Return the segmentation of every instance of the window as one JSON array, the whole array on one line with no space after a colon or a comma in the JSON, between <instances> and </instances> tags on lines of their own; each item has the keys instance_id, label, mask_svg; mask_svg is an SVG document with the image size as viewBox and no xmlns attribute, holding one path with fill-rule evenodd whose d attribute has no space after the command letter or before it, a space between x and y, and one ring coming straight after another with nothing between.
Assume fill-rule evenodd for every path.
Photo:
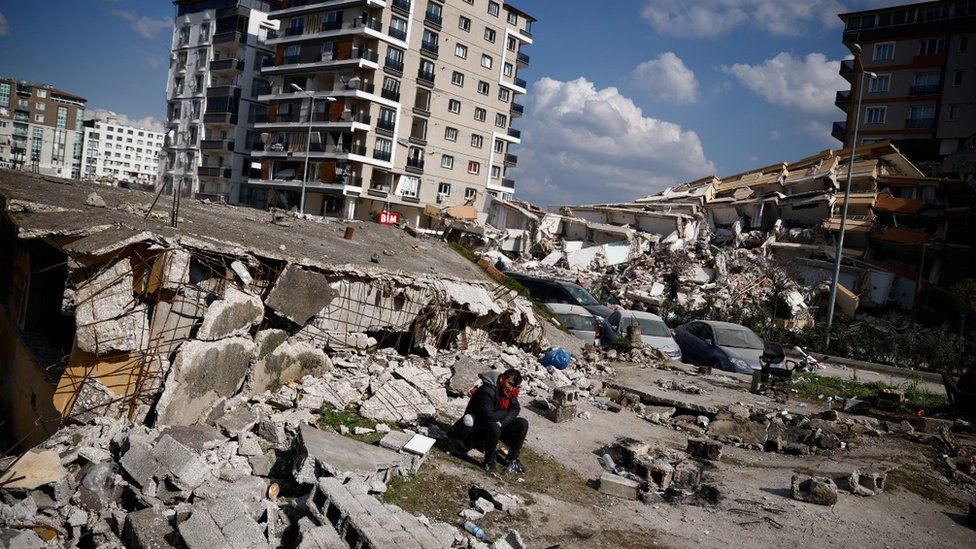
<instances>
[{"instance_id":1,"label":"window","mask_svg":"<svg viewBox=\"0 0 976 549\"><path fill-rule=\"evenodd\" d=\"M498 112L496 115L495 124L498 127L504 128L507 124L507 116Z\"/></svg>"},{"instance_id":2,"label":"window","mask_svg":"<svg viewBox=\"0 0 976 549\"><path fill-rule=\"evenodd\" d=\"M204 22L201 26L200 31L200 35L199 42L206 43L210 41L210 22Z\"/></svg>"},{"instance_id":3,"label":"window","mask_svg":"<svg viewBox=\"0 0 976 549\"><path fill-rule=\"evenodd\" d=\"M490 1L488 5L488 14L497 17L499 14L499 4L495 2L491 1Z\"/></svg>"},{"instance_id":4,"label":"window","mask_svg":"<svg viewBox=\"0 0 976 549\"><path fill-rule=\"evenodd\" d=\"M46 98L47 96L47 91L43 89L36 89L36 94L38 98Z\"/></svg>"},{"instance_id":5,"label":"window","mask_svg":"<svg viewBox=\"0 0 976 549\"><path fill-rule=\"evenodd\" d=\"M67 127L68 109L67 107L59 106L57 110L56 127L63 129Z\"/></svg>"},{"instance_id":6,"label":"window","mask_svg":"<svg viewBox=\"0 0 976 549\"><path fill-rule=\"evenodd\" d=\"M0 106L9 107L10 104L11 86L9 83L0 83Z\"/></svg>"},{"instance_id":7,"label":"window","mask_svg":"<svg viewBox=\"0 0 976 549\"><path fill-rule=\"evenodd\" d=\"M470 187L465 189L465 200L470 200L476 198L477 194L477 190L474 188L470 188Z\"/></svg>"},{"instance_id":8,"label":"window","mask_svg":"<svg viewBox=\"0 0 976 549\"><path fill-rule=\"evenodd\" d=\"M39 123L43 123L44 121L44 115L39 114L35 114L34 121Z\"/></svg>"},{"instance_id":9,"label":"window","mask_svg":"<svg viewBox=\"0 0 976 549\"><path fill-rule=\"evenodd\" d=\"M464 59L468 58L467 57L468 50L467 46L459 43L460 44L456 44L455 51L455 56Z\"/></svg>"},{"instance_id":10,"label":"window","mask_svg":"<svg viewBox=\"0 0 976 549\"><path fill-rule=\"evenodd\" d=\"M925 106L911 106L908 119L917 121L920 120L930 120L934 118L935 112L935 107L931 105Z\"/></svg>"},{"instance_id":11,"label":"window","mask_svg":"<svg viewBox=\"0 0 976 549\"><path fill-rule=\"evenodd\" d=\"M457 128L451 127L446 127L444 136L445 140L449 141L456 142L458 137L458 132Z\"/></svg>"},{"instance_id":12,"label":"window","mask_svg":"<svg viewBox=\"0 0 976 549\"><path fill-rule=\"evenodd\" d=\"M507 14L507 22L512 25L518 25L518 14L514 12L510 11Z\"/></svg>"},{"instance_id":13,"label":"window","mask_svg":"<svg viewBox=\"0 0 976 549\"><path fill-rule=\"evenodd\" d=\"M472 134L471 139L471 146L478 149L482 148L483 144L483 136L476 134Z\"/></svg>"},{"instance_id":14,"label":"window","mask_svg":"<svg viewBox=\"0 0 976 549\"><path fill-rule=\"evenodd\" d=\"M486 27L484 33L484 39L490 43L494 43L496 38L496 31L490 28Z\"/></svg>"},{"instance_id":15,"label":"window","mask_svg":"<svg viewBox=\"0 0 976 549\"><path fill-rule=\"evenodd\" d=\"M403 68L404 51L396 48L388 48L385 66L390 69L402 72Z\"/></svg>"},{"instance_id":16,"label":"window","mask_svg":"<svg viewBox=\"0 0 976 549\"><path fill-rule=\"evenodd\" d=\"M451 184L442 182L438 186L438 195L445 197L450 196L451 190Z\"/></svg>"},{"instance_id":17,"label":"window","mask_svg":"<svg viewBox=\"0 0 976 549\"><path fill-rule=\"evenodd\" d=\"M940 83L940 72L931 72L929 73L915 74L914 87L914 91L917 93L932 93L936 91Z\"/></svg>"},{"instance_id":18,"label":"window","mask_svg":"<svg viewBox=\"0 0 976 549\"><path fill-rule=\"evenodd\" d=\"M283 64L290 64L297 63L299 59L300 47L296 45L291 45L286 48L283 58Z\"/></svg>"},{"instance_id":19,"label":"window","mask_svg":"<svg viewBox=\"0 0 976 549\"><path fill-rule=\"evenodd\" d=\"M459 86L463 86L464 80L464 76L461 72L453 71L451 81L453 85Z\"/></svg>"},{"instance_id":20,"label":"window","mask_svg":"<svg viewBox=\"0 0 976 549\"><path fill-rule=\"evenodd\" d=\"M428 29L424 29L422 41L422 49L432 53L437 54L439 49L439 36L437 33L433 32Z\"/></svg>"},{"instance_id":21,"label":"window","mask_svg":"<svg viewBox=\"0 0 976 549\"><path fill-rule=\"evenodd\" d=\"M956 70L953 75L953 86L961 86L963 82L963 70Z\"/></svg>"},{"instance_id":22,"label":"window","mask_svg":"<svg viewBox=\"0 0 976 549\"><path fill-rule=\"evenodd\" d=\"M35 104L37 110L41 110L42 111L46 109L46 103L42 102L37 102L36 105Z\"/></svg>"},{"instance_id":23,"label":"window","mask_svg":"<svg viewBox=\"0 0 976 549\"><path fill-rule=\"evenodd\" d=\"M493 63L493 61L492 57L486 54L483 54L481 60L481 65L486 68L491 68Z\"/></svg>"},{"instance_id":24,"label":"window","mask_svg":"<svg viewBox=\"0 0 976 549\"><path fill-rule=\"evenodd\" d=\"M474 116L475 120L480 121L485 121L486 119L486 110L483 108L477 107L474 112Z\"/></svg>"},{"instance_id":25,"label":"window","mask_svg":"<svg viewBox=\"0 0 976 549\"><path fill-rule=\"evenodd\" d=\"M392 146L392 140L381 138L377 138L375 144L374 157L381 160L389 160L391 156Z\"/></svg>"},{"instance_id":26,"label":"window","mask_svg":"<svg viewBox=\"0 0 976 549\"><path fill-rule=\"evenodd\" d=\"M389 33L391 37L402 40L406 40L407 24L405 19L393 16L390 23Z\"/></svg>"},{"instance_id":27,"label":"window","mask_svg":"<svg viewBox=\"0 0 976 549\"><path fill-rule=\"evenodd\" d=\"M490 86L488 82L483 81L479 81L477 88L478 93L485 95L488 95L490 90Z\"/></svg>"},{"instance_id":28,"label":"window","mask_svg":"<svg viewBox=\"0 0 976 549\"><path fill-rule=\"evenodd\" d=\"M180 46L184 46L188 45L189 41L190 32L190 28L187 24L181 28L179 32L178 45Z\"/></svg>"},{"instance_id":29,"label":"window","mask_svg":"<svg viewBox=\"0 0 976 549\"><path fill-rule=\"evenodd\" d=\"M504 141L499 139L496 139L494 143L494 151L498 153L503 153L505 148Z\"/></svg>"},{"instance_id":30,"label":"window","mask_svg":"<svg viewBox=\"0 0 976 549\"><path fill-rule=\"evenodd\" d=\"M968 35L964 35L959 37L958 52L964 52L968 51L968 43L969 39Z\"/></svg>"},{"instance_id":31,"label":"window","mask_svg":"<svg viewBox=\"0 0 976 549\"><path fill-rule=\"evenodd\" d=\"M936 39L919 40L919 51L918 55L931 55L943 53L945 49L944 39L940 38Z\"/></svg>"},{"instance_id":32,"label":"window","mask_svg":"<svg viewBox=\"0 0 976 549\"><path fill-rule=\"evenodd\" d=\"M454 164L454 157L450 155L443 155L441 162L441 167L447 169L452 169Z\"/></svg>"},{"instance_id":33,"label":"window","mask_svg":"<svg viewBox=\"0 0 976 549\"><path fill-rule=\"evenodd\" d=\"M873 79L870 80L869 89L869 93L888 92L890 85L890 80L891 76L888 74L882 74Z\"/></svg>"},{"instance_id":34,"label":"window","mask_svg":"<svg viewBox=\"0 0 976 549\"><path fill-rule=\"evenodd\" d=\"M461 104L459 100L453 99L449 100L448 108L449 112L457 114L460 113Z\"/></svg>"},{"instance_id":35,"label":"window","mask_svg":"<svg viewBox=\"0 0 976 549\"><path fill-rule=\"evenodd\" d=\"M498 98L499 100L507 103L509 100L510 96L510 92L509 90L504 88L500 88L499 91Z\"/></svg>"},{"instance_id":36,"label":"window","mask_svg":"<svg viewBox=\"0 0 976 549\"><path fill-rule=\"evenodd\" d=\"M471 23L471 19L460 14L458 21L458 28L465 31L470 31Z\"/></svg>"},{"instance_id":37,"label":"window","mask_svg":"<svg viewBox=\"0 0 976 549\"><path fill-rule=\"evenodd\" d=\"M28 101L25 99L18 99L18 108L23 110L27 110L29 108Z\"/></svg>"},{"instance_id":38,"label":"window","mask_svg":"<svg viewBox=\"0 0 976 549\"><path fill-rule=\"evenodd\" d=\"M496 179L500 178L501 174L501 170L500 166L496 166L492 165L490 173L492 178Z\"/></svg>"},{"instance_id":39,"label":"window","mask_svg":"<svg viewBox=\"0 0 976 549\"><path fill-rule=\"evenodd\" d=\"M510 63L506 62L503 67L503 72L504 76L509 77L513 76L514 69L513 65Z\"/></svg>"},{"instance_id":40,"label":"window","mask_svg":"<svg viewBox=\"0 0 976 549\"><path fill-rule=\"evenodd\" d=\"M878 107L868 107L866 110L866 124L882 124L885 122L886 114L886 106L880 106Z\"/></svg>"},{"instance_id":41,"label":"window","mask_svg":"<svg viewBox=\"0 0 976 549\"><path fill-rule=\"evenodd\" d=\"M512 52L516 52L518 43L516 39L513 37L508 37L507 40L507 44L506 46L508 50Z\"/></svg>"},{"instance_id":42,"label":"window","mask_svg":"<svg viewBox=\"0 0 976 549\"><path fill-rule=\"evenodd\" d=\"M400 195L407 197L416 198L419 194L420 178L409 176L400 176L398 190Z\"/></svg>"},{"instance_id":43,"label":"window","mask_svg":"<svg viewBox=\"0 0 976 549\"><path fill-rule=\"evenodd\" d=\"M947 117L947 119L951 121L959 119L959 113L960 107L957 103L949 106Z\"/></svg>"},{"instance_id":44,"label":"window","mask_svg":"<svg viewBox=\"0 0 976 549\"><path fill-rule=\"evenodd\" d=\"M467 168L467 173L476 175L480 173L480 163L476 161L469 161Z\"/></svg>"},{"instance_id":45,"label":"window","mask_svg":"<svg viewBox=\"0 0 976 549\"><path fill-rule=\"evenodd\" d=\"M886 42L884 43L879 43L874 45L873 58L874 61L892 60L894 56L895 42Z\"/></svg>"}]
</instances>

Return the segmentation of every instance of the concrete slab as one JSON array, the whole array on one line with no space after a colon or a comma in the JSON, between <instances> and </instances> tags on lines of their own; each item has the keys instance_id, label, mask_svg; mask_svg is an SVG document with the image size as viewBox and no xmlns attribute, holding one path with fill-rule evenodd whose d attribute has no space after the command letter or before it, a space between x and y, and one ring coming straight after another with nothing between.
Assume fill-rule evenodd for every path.
<instances>
[{"instance_id":1,"label":"concrete slab","mask_svg":"<svg viewBox=\"0 0 976 549\"><path fill-rule=\"evenodd\" d=\"M300 267L296 265L289 265L281 274L265 301L267 306L284 317L299 325L303 325L310 319L328 306L335 294L327 277L321 273Z\"/></svg>"},{"instance_id":2,"label":"concrete slab","mask_svg":"<svg viewBox=\"0 0 976 549\"><path fill-rule=\"evenodd\" d=\"M319 477L328 476L343 478L351 476L371 477L379 472L393 469L402 463L403 457L387 449L369 445L335 433L321 430L307 425L302 425L296 438L294 449L294 473L296 481L308 484L314 484Z\"/></svg>"}]
</instances>

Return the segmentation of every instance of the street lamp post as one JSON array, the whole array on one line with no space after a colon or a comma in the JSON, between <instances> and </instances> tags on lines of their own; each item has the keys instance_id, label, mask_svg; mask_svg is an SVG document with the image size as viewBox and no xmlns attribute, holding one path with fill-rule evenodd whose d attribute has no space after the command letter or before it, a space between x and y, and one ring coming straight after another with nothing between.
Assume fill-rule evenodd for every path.
<instances>
[{"instance_id":1,"label":"street lamp post","mask_svg":"<svg viewBox=\"0 0 976 549\"><path fill-rule=\"evenodd\" d=\"M835 255L834 270L829 298L827 326L824 342L824 353L828 351L830 338L834 316L837 290L841 268L843 250L853 170L861 110L864 82L864 76L868 76L873 80L878 76L874 72L864 71L860 61L861 47L855 43L849 47L855 58L855 67L861 64L861 74L858 80L858 92L854 124L850 148L850 155L847 174L839 233Z\"/></svg>"},{"instance_id":2,"label":"street lamp post","mask_svg":"<svg viewBox=\"0 0 976 549\"><path fill-rule=\"evenodd\" d=\"M300 213L305 214L305 203L306 189L308 178L308 169L310 153L310 149L314 111L314 102L315 98L313 92L306 91L295 83L291 83L291 88L298 92L306 94L310 98L309 113L309 122L307 135L306 150L303 173L300 201ZM326 97L326 102L331 102L335 101L335 97Z\"/></svg>"}]
</instances>

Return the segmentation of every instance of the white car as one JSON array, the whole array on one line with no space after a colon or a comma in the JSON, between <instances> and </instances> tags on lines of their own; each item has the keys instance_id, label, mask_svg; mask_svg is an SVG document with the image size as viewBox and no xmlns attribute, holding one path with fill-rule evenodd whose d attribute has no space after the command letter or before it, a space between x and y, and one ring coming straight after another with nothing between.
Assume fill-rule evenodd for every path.
<instances>
[{"instance_id":1,"label":"white car","mask_svg":"<svg viewBox=\"0 0 976 549\"><path fill-rule=\"evenodd\" d=\"M579 339L596 346L600 345L599 341L600 325L598 320L591 313L581 306L558 303L545 303L544 306L549 309L560 324L564 327L573 335Z\"/></svg>"},{"instance_id":2,"label":"white car","mask_svg":"<svg viewBox=\"0 0 976 549\"><path fill-rule=\"evenodd\" d=\"M639 327L643 344L659 350L672 359L680 360L682 355L681 349L674 339L671 331L660 316L646 312L626 310L612 313L607 321L612 333L612 341L621 338L626 337L627 327L636 322Z\"/></svg>"}]
</instances>

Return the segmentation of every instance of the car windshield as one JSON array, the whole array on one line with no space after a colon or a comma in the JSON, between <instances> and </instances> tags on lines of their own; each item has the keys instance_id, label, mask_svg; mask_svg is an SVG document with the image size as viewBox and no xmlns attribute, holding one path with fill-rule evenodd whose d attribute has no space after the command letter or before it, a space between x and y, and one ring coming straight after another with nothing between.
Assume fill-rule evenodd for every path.
<instances>
[{"instance_id":1,"label":"car windshield","mask_svg":"<svg viewBox=\"0 0 976 549\"><path fill-rule=\"evenodd\" d=\"M600 304L592 295L583 288L577 285L570 283L563 283L562 287L576 300L577 304L585 306L596 305Z\"/></svg>"},{"instance_id":2,"label":"car windshield","mask_svg":"<svg viewBox=\"0 0 976 549\"><path fill-rule=\"evenodd\" d=\"M641 318L636 318L642 336L665 337L671 337L670 331L663 321L653 319ZM622 317L620 321L620 331L625 333L628 327L636 320L632 317Z\"/></svg>"},{"instance_id":3,"label":"car windshield","mask_svg":"<svg viewBox=\"0 0 976 549\"><path fill-rule=\"evenodd\" d=\"M555 316L559 322L569 330L586 331L594 331L593 318L589 316L585 316L577 314L556 314Z\"/></svg>"},{"instance_id":4,"label":"car windshield","mask_svg":"<svg viewBox=\"0 0 976 549\"><path fill-rule=\"evenodd\" d=\"M764 349L764 342L755 333L748 329L744 328L714 328L717 345L730 347L754 349Z\"/></svg>"}]
</instances>

